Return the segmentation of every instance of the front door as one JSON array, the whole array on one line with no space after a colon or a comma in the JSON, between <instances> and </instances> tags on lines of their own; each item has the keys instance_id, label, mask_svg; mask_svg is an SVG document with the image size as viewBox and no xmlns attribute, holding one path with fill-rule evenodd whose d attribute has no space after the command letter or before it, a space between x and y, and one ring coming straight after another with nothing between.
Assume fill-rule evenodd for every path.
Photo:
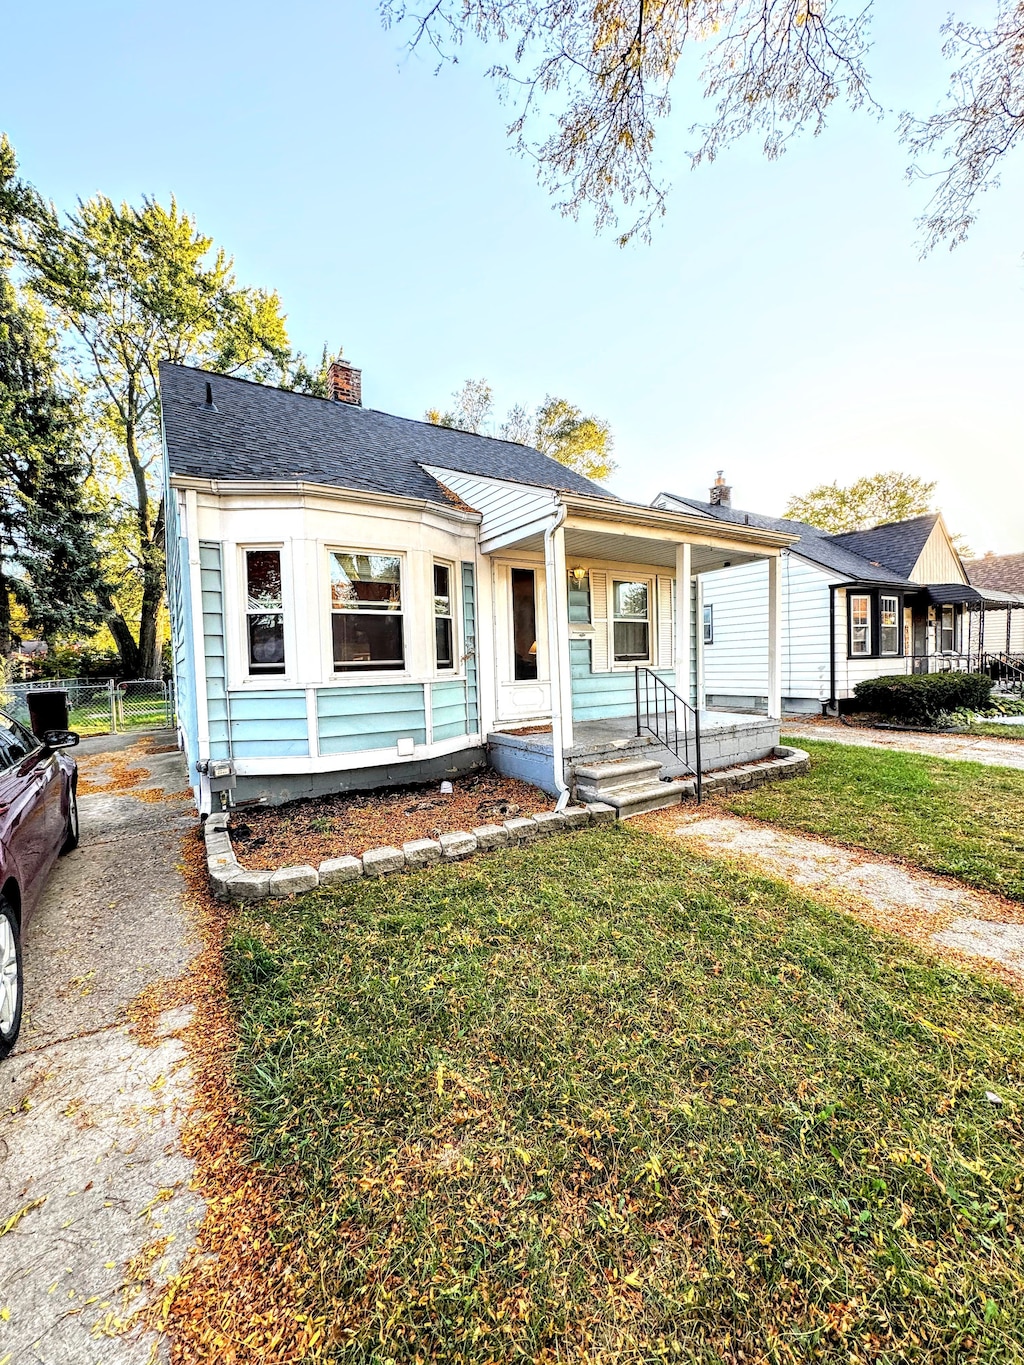
<instances>
[{"instance_id":1,"label":"front door","mask_svg":"<svg viewBox=\"0 0 1024 1365\"><path fill-rule=\"evenodd\" d=\"M495 565L495 591L498 632L496 646L498 720L504 723L517 720L527 723L550 718L551 697L546 632L546 609L543 566L524 564Z\"/></svg>"}]
</instances>

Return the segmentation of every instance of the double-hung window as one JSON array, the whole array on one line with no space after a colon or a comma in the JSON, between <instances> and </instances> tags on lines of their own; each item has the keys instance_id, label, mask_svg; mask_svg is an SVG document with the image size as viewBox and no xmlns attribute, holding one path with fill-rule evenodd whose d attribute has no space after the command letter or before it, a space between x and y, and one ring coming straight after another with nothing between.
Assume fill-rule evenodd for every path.
<instances>
[{"instance_id":1,"label":"double-hung window","mask_svg":"<svg viewBox=\"0 0 1024 1365\"><path fill-rule=\"evenodd\" d=\"M614 658L616 662L649 662L651 656L650 641L650 584L646 581L613 581L613 640Z\"/></svg>"},{"instance_id":2,"label":"double-hung window","mask_svg":"<svg viewBox=\"0 0 1024 1365\"><path fill-rule=\"evenodd\" d=\"M900 651L899 644L900 631L899 626L899 600L897 596L881 595L879 600L880 644L880 654L885 655L898 655Z\"/></svg>"},{"instance_id":3,"label":"double-hung window","mask_svg":"<svg viewBox=\"0 0 1024 1365\"><path fill-rule=\"evenodd\" d=\"M337 672L363 672L379 670L402 670L405 664L402 600L402 566L400 556L346 551L332 551L330 556L333 664Z\"/></svg>"},{"instance_id":4,"label":"double-hung window","mask_svg":"<svg viewBox=\"0 0 1024 1365\"><path fill-rule=\"evenodd\" d=\"M940 648L942 653L953 653L955 649L956 624L955 619L955 608L951 605L946 605L941 608L941 633Z\"/></svg>"},{"instance_id":5,"label":"double-hung window","mask_svg":"<svg viewBox=\"0 0 1024 1365\"><path fill-rule=\"evenodd\" d=\"M863 656L871 655L871 600L869 594L853 594L850 598L850 655Z\"/></svg>"},{"instance_id":6,"label":"double-hung window","mask_svg":"<svg viewBox=\"0 0 1024 1365\"><path fill-rule=\"evenodd\" d=\"M713 604L705 604L702 609L703 615L703 643L706 645L712 644L714 639L713 612Z\"/></svg>"},{"instance_id":7,"label":"double-hung window","mask_svg":"<svg viewBox=\"0 0 1024 1365\"><path fill-rule=\"evenodd\" d=\"M285 674L284 622L281 553L278 549L249 549L244 552L246 588L246 643L249 675Z\"/></svg>"},{"instance_id":8,"label":"double-hung window","mask_svg":"<svg viewBox=\"0 0 1024 1365\"><path fill-rule=\"evenodd\" d=\"M452 670L455 666L452 579L451 566L435 562L433 567L434 601L435 659L437 670Z\"/></svg>"}]
</instances>

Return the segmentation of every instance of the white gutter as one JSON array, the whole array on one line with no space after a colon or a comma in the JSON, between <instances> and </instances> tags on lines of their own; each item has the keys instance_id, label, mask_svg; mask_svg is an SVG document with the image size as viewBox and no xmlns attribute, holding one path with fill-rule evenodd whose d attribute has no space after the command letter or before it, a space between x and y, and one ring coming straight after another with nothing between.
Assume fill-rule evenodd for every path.
<instances>
[{"instance_id":1,"label":"white gutter","mask_svg":"<svg viewBox=\"0 0 1024 1365\"><path fill-rule=\"evenodd\" d=\"M560 622L557 608L556 569L554 546L554 536L566 520L569 509L562 503L551 522L544 529L544 542L546 586L546 605L551 703L553 776L558 795L556 810L561 812L569 802L570 792L564 780L564 760L562 738L561 694L558 632Z\"/></svg>"}]
</instances>

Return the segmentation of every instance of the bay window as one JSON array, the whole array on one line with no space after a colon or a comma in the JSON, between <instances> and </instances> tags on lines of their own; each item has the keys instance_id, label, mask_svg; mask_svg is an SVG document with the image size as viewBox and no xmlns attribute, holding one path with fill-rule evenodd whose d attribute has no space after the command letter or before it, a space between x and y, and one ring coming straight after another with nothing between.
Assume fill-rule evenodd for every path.
<instances>
[{"instance_id":1,"label":"bay window","mask_svg":"<svg viewBox=\"0 0 1024 1365\"><path fill-rule=\"evenodd\" d=\"M613 581L613 649L615 662L647 663L650 659L650 584L646 581Z\"/></svg>"},{"instance_id":2,"label":"bay window","mask_svg":"<svg viewBox=\"0 0 1024 1365\"><path fill-rule=\"evenodd\" d=\"M249 676L285 674L284 620L281 551L277 549L249 549L244 551L245 583L246 646Z\"/></svg>"},{"instance_id":3,"label":"bay window","mask_svg":"<svg viewBox=\"0 0 1024 1365\"><path fill-rule=\"evenodd\" d=\"M330 555L332 635L335 671L340 672L359 672L403 669L405 665L402 594L401 557L396 555L333 550Z\"/></svg>"},{"instance_id":4,"label":"bay window","mask_svg":"<svg viewBox=\"0 0 1024 1365\"><path fill-rule=\"evenodd\" d=\"M435 562L433 568L434 601L435 653L436 666L438 670L450 670L455 668L454 642L453 603L451 569L449 565Z\"/></svg>"}]
</instances>

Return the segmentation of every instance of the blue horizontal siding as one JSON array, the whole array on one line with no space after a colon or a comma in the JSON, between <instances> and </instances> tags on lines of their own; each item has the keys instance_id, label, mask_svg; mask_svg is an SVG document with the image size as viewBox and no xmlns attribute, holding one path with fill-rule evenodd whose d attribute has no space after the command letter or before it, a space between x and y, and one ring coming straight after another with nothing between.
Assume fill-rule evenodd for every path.
<instances>
[{"instance_id":1,"label":"blue horizontal siding","mask_svg":"<svg viewBox=\"0 0 1024 1365\"><path fill-rule=\"evenodd\" d=\"M320 752L325 755L395 747L399 738L412 738L418 745L426 742L426 723L424 691L422 684L398 683L318 690L317 697Z\"/></svg>"},{"instance_id":2,"label":"blue horizontal siding","mask_svg":"<svg viewBox=\"0 0 1024 1365\"><path fill-rule=\"evenodd\" d=\"M230 692L231 745L235 758L308 756L308 740L305 693L301 690L269 690L260 692ZM220 707L226 733L227 707L222 701Z\"/></svg>"},{"instance_id":3,"label":"blue horizontal siding","mask_svg":"<svg viewBox=\"0 0 1024 1365\"><path fill-rule=\"evenodd\" d=\"M577 721L617 718L635 715L635 676L633 671L594 673L591 669L590 641L574 640L570 642L570 655L572 686L572 718ZM674 670L657 670L658 676L674 687Z\"/></svg>"},{"instance_id":4,"label":"blue horizontal siding","mask_svg":"<svg viewBox=\"0 0 1024 1365\"><path fill-rule=\"evenodd\" d=\"M468 723L466 689L466 684L460 680L433 684L431 691L432 735L435 742L457 737L468 733Z\"/></svg>"},{"instance_id":5,"label":"blue horizontal siding","mask_svg":"<svg viewBox=\"0 0 1024 1365\"><path fill-rule=\"evenodd\" d=\"M200 542L200 568L205 670L211 757L225 758L230 756L226 712L226 654L224 636L224 614L221 545L214 542Z\"/></svg>"},{"instance_id":6,"label":"blue horizontal siding","mask_svg":"<svg viewBox=\"0 0 1024 1365\"><path fill-rule=\"evenodd\" d=\"M475 566L470 562L462 562L462 570L464 644L466 687L467 729L469 733L477 733L479 729L479 703L476 640Z\"/></svg>"}]
</instances>

